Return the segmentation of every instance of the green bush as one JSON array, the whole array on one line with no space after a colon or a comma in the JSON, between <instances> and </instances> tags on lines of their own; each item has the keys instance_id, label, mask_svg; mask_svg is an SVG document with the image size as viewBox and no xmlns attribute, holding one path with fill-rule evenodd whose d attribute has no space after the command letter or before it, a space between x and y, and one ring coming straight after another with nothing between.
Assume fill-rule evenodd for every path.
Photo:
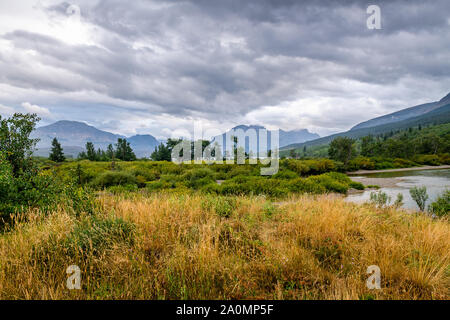
<instances>
[{"instance_id":1,"label":"green bush","mask_svg":"<svg viewBox=\"0 0 450 320\"><path fill-rule=\"evenodd\" d=\"M135 176L136 178L141 177L145 180L143 181L154 181L160 178L160 174L157 170L153 169L147 169L139 167L137 168L135 168L128 171L131 175Z\"/></svg>"},{"instance_id":2,"label":"green bush","mask_svg":"<svg viewBox=\"0 0 450 320\"><path fill-rule=\"evenodd\" d=\"M439 156L439 162L442 164L449 165L450 163L450 154L446 153Z\"/></svg>"},{"instance_id":3,"label":"green bush","mask_svg":"<svg viewBox=\"0 0 450 320\"><path fill-rule=\"evenodd\" d=\"M291 192L296 193L305 193L318 194L325 193L326 189L323 185L319 184L312 180L308 178L297 178L297 179L289 181L288 187Z\"/></svg>"},{"instance_id":4,"label":"green bush","mask_svg":"<svg viewBox=\"0 0 450 320\"><path fill-rule=\"evenodd\" d=\"M233 197L209 197L202 203L202 207L207 210L213 211L219 216L227 218L231 216L233 212L236 208L236 199Z\"/></svg>"},{"instance_id":5,"label":"green bush","mask_svg":"<svg viewBox=\"0 0 450 320\"><path fill-rule=\"evenodd\" d=\"M428 198L427 190L425 186L421 187L414 187L409 190L412 198L416 203L421 211L424 211L425 209L426 201L427 201L429 197Z\"/></svg>"},{"instance_id":6,"label":"green bush","mask_svg":"<svg viewBox=\"0 0 450 320\"><path fill-rule=\"evenodd\" d=\"M138 186L136 185L130 184L132 185L124 185L112 186L107 189L110 192L114 194L119 194L123 193L134 192L138 190Z\"/></svg>"},{"instance_id":7,"label":"green bush","mask_svg":"<svg viewBox=\"0 0 450 320\"><path fill-rule=\"evenodd\" d=\"M363 184L359 182L352 181L349 185L351 189L352 188L358 190L364 190L365 188Z\"/></svg>"},{"instance_id":8,"label":"green bush","mask_svg":"<svg viewBox=\"0 0 450 320\"><path fill-rule=\"evenodd\" d=\"M348 184L344 183L343 180L334 179L333 177L328 174L325 174L317 176L312 176L308 178L323 186L327 192L332 192L343 193L345 194L348 190Z\"/></svg>"},{"instance_id":9,"label":"green bush","mask_svg":"<svg viewBox=\"0 0 450 320\"><path fill-rule=\"evenodd\" d=\"M370 159L371 158L359 156L354 159L350 160L348 164L348 170L351 171L356 171L362 169L367 170L371 170L375 169L375 164L374 160Z\"/></svg>"},{"instance_id":10,"label":"green bush","mask_svg":"<svg viewBox=\"0 0 450 320\"><path fill-rule=\"evenodd\" d=\"M450 190L446 190L443 194L436 199L429 207L430 212L438 217L443 217L448 215L450 211Z\"/></svg>"},{"instance_id":11,"label":"green bush","mask_svg":"<svg viewBox=\"0 0 450 320\"><path fill-rule=\"evenodd\" d=\"M400 158L396 158L395 160L394 158L394 166L397 168L404 168L413 167L417 165L416 163L410 160Z\"/></svg>"},{"instance_id":12,"label":"green bush","mask_svg":"<svg viewBox=\"0 0 450 320\"><path fill-rule=\"evenodd\" d=\"M391 199L387 194L387 193L380 191L376 192L371 192L370 197L370 202L379 208L383 208L389 205Z\"/></svg>"},{"instance_id":13,"label":"green bush","mask_svg":"<svg viewBox=\"0 0 450 320\"><path fill-rule=\"evenodd\" d=\"M125 185L136 184L136 178L129 173L121 171L106 171L95 178L91 183L93 187L101 189L107 188L112 186Z\"/></svg>"},{"instance_id":14,"label":"green bush","mask_svg":"<svg viewBox=\"0 0 450 320\"><path fill-rule=\"evenodd\" d=\"M185 172L182 177L188 187L195 189L197 189L203 186L215 181L214 178L214 172L211 170L207 168L195 168L197 169L192 169Z\"/></svg>"},{"instance_id":15,"label":"green bush","mask_svg":"<svg viewBox=\"0 0 450 320\"><path fill-rule=\"evenodd\" d=\"M285 169L287 170L281 170L276 174L272 176L272 178L277 179L295 179L299 177L299 175L295 172Z\"/></svg>"},{"instance_id":16,"label":"green bush","mask_svg":"<svg viewBox=\"0 0 450 320\"><path fill-rule=\"evenodd\" d=\"M421 156L416 156L414 160L418 163L423 165L427 165L436 166L441 165L439 156L435 155L419 155Z\"/></svg>"}]
</instances>

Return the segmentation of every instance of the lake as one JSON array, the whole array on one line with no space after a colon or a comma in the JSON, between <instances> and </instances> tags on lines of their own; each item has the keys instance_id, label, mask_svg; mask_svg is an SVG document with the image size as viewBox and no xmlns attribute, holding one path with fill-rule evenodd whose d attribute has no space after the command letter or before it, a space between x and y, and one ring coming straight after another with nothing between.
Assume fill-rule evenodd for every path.
<instances>
[{"instance_id":1,"label":"lake","mask_svg":"<svg viewBox=\"0 0 450 320\"><path fill-rule=\"evenodd\" d=\"M416 203L410 196L409 189L415 186L419 187L426 186L429 197L427 202L427 206L432 202L447 189L450 189L450 169L440 169L438 170L404 171L398 172L388 172L360 175L362 176L352 176L351 179L362 183L365 185L380 185L380 190L391 196L391 204L395 201L398 193L403 194L404 208L418 210ZM363 192L348 195L345 201L360 203L365 202L370 200L370 193L378 190L368 189Z\"/></svg>"}]
</instances>

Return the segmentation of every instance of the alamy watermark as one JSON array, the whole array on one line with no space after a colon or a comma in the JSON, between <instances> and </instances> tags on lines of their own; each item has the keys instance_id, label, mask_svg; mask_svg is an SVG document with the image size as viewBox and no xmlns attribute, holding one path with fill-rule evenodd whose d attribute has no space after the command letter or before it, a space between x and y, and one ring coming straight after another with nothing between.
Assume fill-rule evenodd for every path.
<instances>
[{"instance_id":1,"label":"alamy watermark","mask_svg":"<svg viewBox=\"0 0 450 320\"><path fill-rule=\"evenodd\" d=\"M368 17L366 22L367 28L371 30L376 29L378 30L381 29L381 10L379 6L377 5L372 5L368 6L366 11L370 16Z\"/></svg>"},{"instance_id":2,"label":"alamy watermark","mask_svg":"<svg viewBox=\"0 0 450 320\"><path fill-rule=\"evenodd\" d=\"M194 135L189 139L183 140L172 149L171 157L173 162L179 164L184 163L205 164L235 164L245 164L247 159L249 164L255 164L260 163L268 166L261 168L260 175L273 175L277 173L279 168L279 130L267 130L263 128L249 128L245 130L239 128L229 130L224 134L216 129L203 130L200 122L194 123ZM202 141L205 137L214 137L211 142L207 147L203 148Z\"/></svg>"},{"instance_id":3,"label":"alamy watermark","mask_svg":"<svg viewBox=\"0 0 450 320\"><path fill-rule=\"evenodd\" d=\"M366 274L370 274L370 275L366 281L366 285L368 289L381 289L381 271L378 265L372 265L367 268Z\"/></svg>"},{"instance_id":4,"label":"alamy watermark","mask_svg":"<svg viewBox=\"0 0 450 320\"><path fill-rule=\"evenodd\" d=\"M66 269L66 273L71 276L67 277L66 285L69 290L73 290L75 289L80 290L81 288L81 272L80 268L76 265L71 265Z\"/></svg>"}]
</instances>

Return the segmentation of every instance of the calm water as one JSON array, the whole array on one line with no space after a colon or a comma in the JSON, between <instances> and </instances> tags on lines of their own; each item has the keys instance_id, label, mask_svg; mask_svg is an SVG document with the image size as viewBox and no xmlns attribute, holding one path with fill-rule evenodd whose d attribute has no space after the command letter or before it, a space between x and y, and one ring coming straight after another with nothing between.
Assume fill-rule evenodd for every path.
<instances>
[{"instance_id":1,"label":"calm water","mask_svg":"<svg viewBox=\"0 0 450 320\"><path fill-rule=\"evenodd\" d=\"M378 189L386 193L392 198L390 202L394 202L398 193L403 194L404 209L405 208L418 210L418 207L410 195L409 189L415 186L426 186L429 199L427 202L427 206L432 202L447 189L450 189L450 169L443 169L441 170L406 171L400 172L392 172L378 173L360 176L360 177L386 179L393 179L392 181L396 185L391 187L383 187ZM370 197L370 193L377 190L366 190L364 192L347 196L345 200L359 203L369 201Z\"/></svg>"}]
</instances>

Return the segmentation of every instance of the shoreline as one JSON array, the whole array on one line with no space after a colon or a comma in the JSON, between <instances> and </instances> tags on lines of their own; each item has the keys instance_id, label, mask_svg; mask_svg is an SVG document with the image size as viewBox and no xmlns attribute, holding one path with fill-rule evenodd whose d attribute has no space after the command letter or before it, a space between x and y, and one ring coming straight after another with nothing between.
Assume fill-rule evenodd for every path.
<instances>
[{"instance_id":1,"label":"shoreline","mask_svg":"<svg viewBox=\"0 0 450 320\"><path fill-rule=\"evenodd\" d=\"M360 170L352 172L346 172L346 174L350 176L357 175L363 175L388 172L395 172L412 171L431 170L446 169L450 169L450 165L443 165L439 166L426 166L418 167L402 168L392 169L372 170Z\"/></svg>"}]
</instances>

